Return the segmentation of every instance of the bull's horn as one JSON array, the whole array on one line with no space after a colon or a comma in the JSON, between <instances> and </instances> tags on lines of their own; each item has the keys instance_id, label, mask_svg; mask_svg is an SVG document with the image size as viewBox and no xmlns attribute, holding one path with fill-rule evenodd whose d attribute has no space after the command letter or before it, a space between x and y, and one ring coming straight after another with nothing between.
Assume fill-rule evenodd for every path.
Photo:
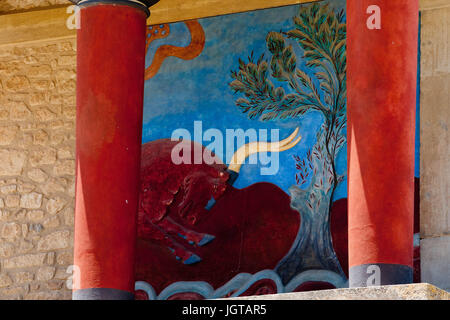
<instances>
[{"instance_id":1,"label":"bull's horn","mask_svg":"<svg viewBox=\"0 0 450 320\"><path fill-rule=\"evenodd\" d=\"M294 132L287 138L281 141L277 142L253 142L246 144L242 146L235 152L229 165L228 170L238 173L242 165L249 156L261 152L279 152L287 150L292 148L299 143L302 138L303 137L299 136L295 139L299 131L299 128L296 128Z\"/></svg>"}]
</instances>

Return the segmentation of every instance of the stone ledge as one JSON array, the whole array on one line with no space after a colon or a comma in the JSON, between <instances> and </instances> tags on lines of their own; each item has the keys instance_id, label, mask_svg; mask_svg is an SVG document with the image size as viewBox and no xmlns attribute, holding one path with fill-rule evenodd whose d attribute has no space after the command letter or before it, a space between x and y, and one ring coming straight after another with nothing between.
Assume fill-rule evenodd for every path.
<instances>
[{"instance_id":1,"label":"stone ledge","mask_svg":"<svg viewBox=\"0 0 450 320\"><path fill-rule=\"evenodd\" d=\"M40 42L52 39L76 38L76 30L67 29L66 22L71 15L66 11L70 4L69 1L67 7L62 7L40 10L0 15L0 46L9 45L26 44L36 42Z\"/></svg>"},{"instance_id":2,"label":"stone ledge","mask_svg":"<svg viewBox=\"0 0 450 320\"><path fill-rule=\"evenodd\" d=\"M320 1L321 0L248 0L244 1L240 0L230 0L226 1L220 0L161 0L151 8L150 7L151 15L147 21L149 25L164 23L168 23L215 16L269 8L297 4Z\"/></svg>"},{"instance_id":3,"label":"stone ledge","mask_svg":"<svg viewBox=\"0 0 450 320\"><path fill-rule=\"evenodd\" d=\"M70 4L69 0L64 0L61 6L51 7L43 7L38 10L30 10L17 12L13 11L6 14L0 10L0 46L7 45L14 45L32 42L38 42L51 39L63 39L76 37L76 30L70 30L66 27L66 23L71 14L66 11ZM148 25L167 23L187 20L254 10L309 2L320 1L318 0L249 0L245 1L237 0L230 0L226 1L220 0L162 0L151 8L151 15L147 21ZM420 10L432 10L450 6L449 0L420 0ZM13 2L18 0L9 0Z\"/></svg>"},{"instance_id":4,"label":"stone ledge","mask_svg":"<svg viewBox=\"0 0 450 320\"><path fill-rule=\"evenodd\" d=\"M437 9L450 6L450 2L447 0L419 0L420 8L420 10L430 10Z\"/></svg>"},{"instance_id":5,"label":"stone ledge","mask_svg":"<svg viewBox=\"0 0 450 320\"><path fill-rule=\"evenodd\" d=\"M67 11L71 3L67 0L67 6L50 7L46 7L39 10L34 10L19 12L11 12L3 15L0 10L0 46L8 45L27 44L31 42L39 42L52 39L76 38L76 30L67 28L66 23L73 14L73 11ZM248 0L244 2L240 0L229 0L224 2L223 0L165 0L159 2L151 8L151 15L147 21L148 24L159 24L207 17L273 7L318 1L320 0Z\"/></svg>"},{"instance_id":6,"label":"stone ledge","mask_svg":"<svg viewBox=\"0 0 450 320\"><path fill-rule=\"evenodd\" d=\"M241 300L450 300L450 293L447 292L427 283L419 283L421 284L397 285L360 288L350 288L327 290L303 292L294 293L276 294L261 296L253 296L233 298L226 299Z\"/></svg>"}]
</instances>

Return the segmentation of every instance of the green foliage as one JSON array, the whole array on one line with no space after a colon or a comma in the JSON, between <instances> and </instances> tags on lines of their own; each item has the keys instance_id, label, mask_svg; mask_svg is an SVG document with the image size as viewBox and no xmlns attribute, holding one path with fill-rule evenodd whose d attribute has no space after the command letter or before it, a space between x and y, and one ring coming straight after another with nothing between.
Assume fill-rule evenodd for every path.
<instances>
[{"instance_id":1,"label":"green foliage","mask_svg":"<svg viewBox=\"0 0 450 320\"><path fill-rule=\"evenodd\" d=\"M344 12L336 13L327 5L320 2L309 5L301 5L298 14L293 18L294 29L283 32L269 32L266 37L266 44L271 57L260 56L256 61L252 53L246 62L239 58L239 69L230 73L233 80L230 85L233 91L240 96L236 101L236 105L251 119L258 119L262 121L304 117L310 111L320 112L323 117L323 123L318 131L316 143L303 159L298 156L294 156L297 172L295 176L297 185L290 187L291 206L300 212L302 219L301 235L293 245L293 250L279 264L276 269L285 283L308 266L308 259L302 259L312 251L324 269L334 271L344 277L343 272L333 248L329 224L334 193L339 183L344 179L344 175L338 175L336 169L336 160L339 150L345 145L346 109L346 29ZM296 56L293 45L303 52L303 57ZM299 58L307 64L305 68L300 67Z\"/></svg>"},{"instance_id":2,"label":"green foliage","mask_svg":"<svg viewBox=\"0 0 450 320\"><path fill-rule=\"evenodd\" d=\"M243 95L236 100L236 105L251 119L257 119L264 121L301 117L310 111L319 111L323 116L324 122L317 136L317 142L312 151L316 158L309 161L316 163L320 161L323 172L322 184L327 193L331 191L331 196L342 177L338 177L335 167L335 159L338 151L343 146L346 139L343 133L346 123L346 26L343 12L336 13L326 4L315 3L307 6L302 5L293 20L295 28L286 32L269 32L266 37L267 48L271 55L269 60L262 54L256 62L252 53L248 58L248 63L239 58L239 69L231 72L232 81L229 85L235 93ZM302 70L298 67L297 58L292 46L293 40L302 50L307 70ZM276 87L275 82L287 84L292 92L286 92L282 85ZM313 78L307 74L314 74ZM329 182L325 187L325 181Z\"/></svg>"},{"instance_id":3,"label":"green foliage","mask_svg":"<svg viewBox=\"0 0 450 320\"><path fill-rule=\"evenodd\" d=\"M262 55L255 63L251 55L246 63L239 59L239 70L233 71L231 75L234 80L229 84L236 93L244 94L246 98L241 98L236 101L237 106L252 119L259 118L264 121L278 119L292 118L303 115L306 111L313 110L321 111L327 119L331 119L333 112L338 116L345 111L345 102L346 58L345 52L346 28L343 13L335 14L328 6L316 4L308 6L301 6L298 15L293 18L295 29L283 33L275 32L269 32L266 38L267 47L272 56L269 63ZM292 46L286 43L286 39L294 39L303 50L307 67L314 70L315 80L311 79L305 72L297 68L297 58L294 53ZM271 77L280 82L286 82L294 92L287 95L282 87L275 87L269 76L269 64ZM319 82L319 89L315 84Z\"/></svg>"},{"instance_id":4,"label":"green foliage","mask_svg":"<svg viewBox=\"0 0 450 320\"><path fill-rule=\"evenodd\" d=\"M302 160L299 156L294 156L297 172L295 176L297 185L290 187L291 204L302 216L301 234L293 245L293 250L277 265L276 270L286 283L302 270L309 268L307 259L303 259L312 251L324 269L334 271L344 277L344 274L333 248L329 224L334 193L339 183L343 181L345 175L338 175L336 169L336 160L339 150L345 145L346 109L346 29L344 12L336 13L322 2L309 5L301 5L298 14L293 18L294 29L283 32L269 32L265 38L270 57L261 56L256 60L252 53L245 62L239 58L239 69L230 73L233 80L230 85L233 91L240 96L236 101L236 105L251 119L258 119L262 121L304 117L310 111L320 112L323 117L323 123L317 133L317 142ZM293 46L297 46L303 53L302 59L307 64L303 70L295 53Z\"/></svg>"}]
</instances>

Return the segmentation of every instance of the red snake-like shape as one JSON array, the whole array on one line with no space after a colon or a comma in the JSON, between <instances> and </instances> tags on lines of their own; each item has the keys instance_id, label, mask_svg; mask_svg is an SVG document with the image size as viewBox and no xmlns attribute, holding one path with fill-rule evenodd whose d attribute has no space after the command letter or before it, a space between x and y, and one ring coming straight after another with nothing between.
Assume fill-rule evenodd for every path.
<instances>
[{"instance_id":1,"label":"red snake-like shape","mask_svg":"<svg viewBox=\"0 0 450 320\"><path fill-rule=\"evenodd\" d=\"M159 70L163 62L167 57L172 56L185 60L191 60L199 56L203 50L205 43L205 33L200 23L196 20L184 21L190 32L191 36L191 41L189 45L185 47L179 47L171 45L162 45L157 49L151 65L145 70L145 80L148 80L155 76ZM149 45L153 40L167 37L170 31L168 25L162 25L160 26L153 26L148 28L148 37L146 49L148 50Z\"/></svg>"}]
</instances>

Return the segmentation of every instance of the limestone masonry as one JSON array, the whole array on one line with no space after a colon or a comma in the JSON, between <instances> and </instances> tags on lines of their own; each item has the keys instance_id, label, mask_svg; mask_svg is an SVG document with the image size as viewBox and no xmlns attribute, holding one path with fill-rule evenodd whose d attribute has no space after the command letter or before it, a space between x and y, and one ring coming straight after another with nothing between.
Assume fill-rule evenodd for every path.
<instances>
[{"instance_id":1,"label":"limestone masonry","mask_svg":"<svg viewBox=\"0 0 450 320\"><path fill-rule=\"evenodd\" d=\"M76 40L61 41L0 48L0 263L0 299L71 299L71 292L65 283L70 274L66 272L73 259L73 232L75 165L75 110Z\"/></svg>"}]
</instances>

